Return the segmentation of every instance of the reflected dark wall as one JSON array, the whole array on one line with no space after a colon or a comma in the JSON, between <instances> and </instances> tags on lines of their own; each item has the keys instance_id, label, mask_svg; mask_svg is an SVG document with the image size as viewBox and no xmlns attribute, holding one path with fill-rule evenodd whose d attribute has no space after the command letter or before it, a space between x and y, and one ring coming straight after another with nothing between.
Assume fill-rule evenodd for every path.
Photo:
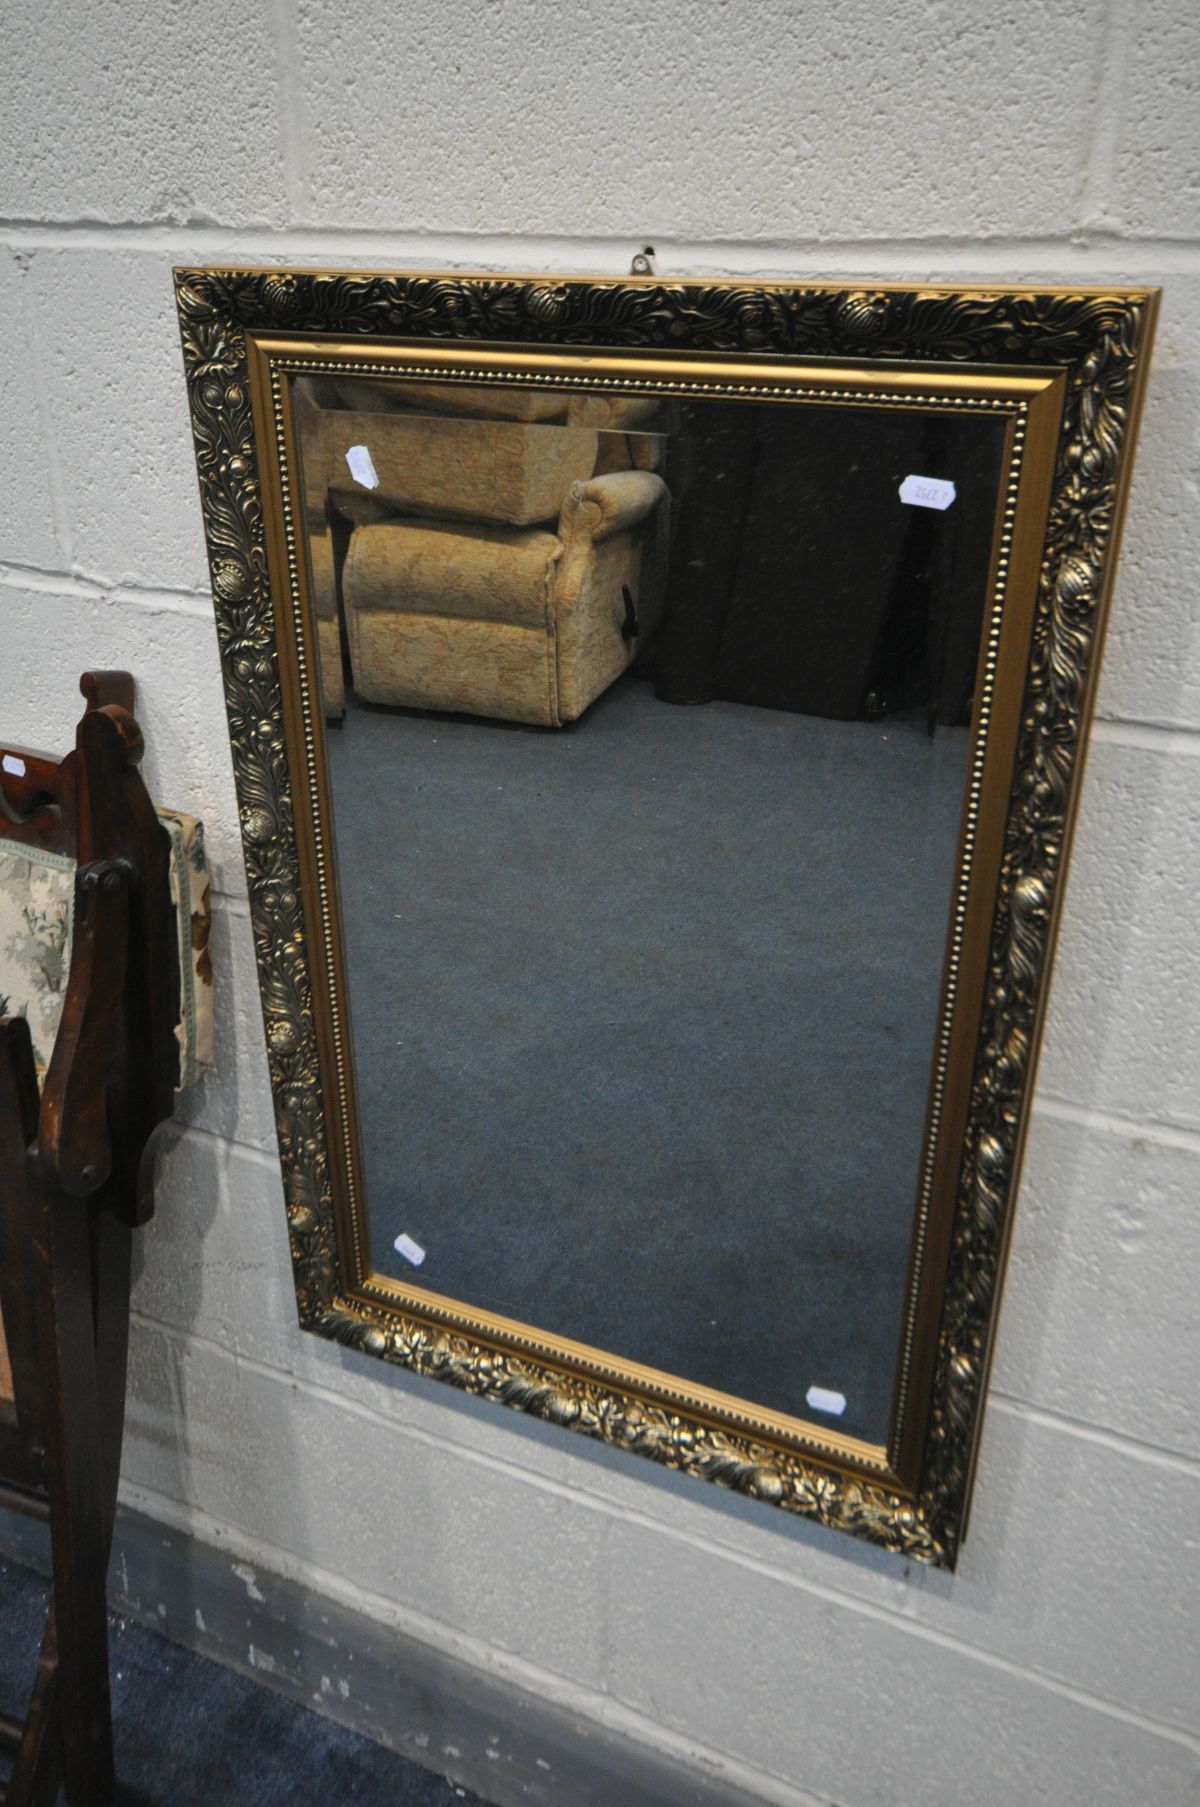
<instances>
[{"instance_id":1,"label":"reflected dark wall","mask_svg":"<svg viewBox=\"0 0 1200 1807\"><path fill-rule=\"evenodd\" d=\"M665 620L656 647L656 687L664 701L697 702L718 698L842 719L854 719L920 707L935 722L965 722L970 708L1003 453L1003 428L990 418L810 406L792 408L701 402L684 404L668 470L676 518ZM898 488L910 473L954 480L957 498L944 513L900 502Z\"/></svg>"}]
</instances>

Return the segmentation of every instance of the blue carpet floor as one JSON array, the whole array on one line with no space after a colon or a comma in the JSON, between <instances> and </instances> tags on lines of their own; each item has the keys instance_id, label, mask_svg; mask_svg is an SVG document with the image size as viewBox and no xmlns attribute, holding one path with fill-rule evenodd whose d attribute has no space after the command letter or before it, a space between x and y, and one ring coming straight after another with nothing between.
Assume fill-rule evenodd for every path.
<instances>
[{"instance_id":1,"label":"blue carpet floor","mask_svg":"<svg viewBox=\"0 0 1200 1807\"><path fill-rule=\"evenodd\" d=\"M682 709L659 702L648 683L627 677L572 726L557 732L352 703L329 751L372 1246L378 1270L802 1417L810 1385L846 1395L840 1429L881 1442L886 1437L964 775L966 730L943 728L931 742L917 721L837 722L724 702ZM391 1247L402 1232L428 1251L418 1275Z\"/></svg>"},{"instance_id":2,"label":"blue carpet floor","mask_svg":"<svg viewBox=\"0 0 1200 1807\"><path fill-rule=\"evenodd\" d=\"M245 1678L115 1615L110 1624L110 1656L119 1807L343 1807L488 1807L476 1795ZM44 1618L47 1584L40 1576L0 1559L0 1708L23 1717L33 1677Z\"/></svg>"}]
</instances>

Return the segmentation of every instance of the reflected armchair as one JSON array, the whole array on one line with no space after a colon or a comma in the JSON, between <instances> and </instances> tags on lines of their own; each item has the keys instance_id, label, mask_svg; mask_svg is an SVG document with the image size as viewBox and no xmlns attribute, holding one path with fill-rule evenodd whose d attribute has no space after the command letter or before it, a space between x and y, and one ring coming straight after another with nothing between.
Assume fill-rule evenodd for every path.
<instances>
[{"instance_id":1,"label":"reflected armchair","mask_svg":"<svg viewBox=\"0 0 1200 1807\"><path fill-rule=\"evenodd\" d=\"M354 690L367 701L475 713L553 726L575 718L626 668L659 621L666 576L669 499L656 471L666 440L644 426L662 409L656 399L435 384L378 385L361 380L297 389L306 525L326 714L340 715L343 705L342 623ZM373 487L355 483L350 472L365 447L370 459ZM352 527L348 550L339 570L336 522Z\"/></svg>"},{"instance_id":2,"label":"reflected armchair","mask_svg":"<svg viewBox=\"0 0 1200 1807\"><path fill-rule=\"evenodd\" d=\"M368 701L479 714L552 727L574 719L625 670L660 617L666 563L669 502L665 483L653 472L627 469L570 484L554 530L423 518L382 521L355 528L341 581L355 690Z\"/></svg>"},{"instance_id":3,"label":"reflected armchair","mask_svg":"<svg viewBox=\"0 0 1200 1807\"><path fill-rule=\"evenodd\" d=\"M654 471L663 454L664 436L644 429L662 409L657 399L420 383L381 385L360 378L356 383L297 385L296 406L304 455L304 511L325 714L343 714L343 635L355 691L370 702L452 710L556 727L578 716L629 664L660 619L669 532L668 490ZM370 487L351 478L364 451L370 456ZM352 531L344 561L338 559L338 521Z\"/></svg>"}]
</instances>

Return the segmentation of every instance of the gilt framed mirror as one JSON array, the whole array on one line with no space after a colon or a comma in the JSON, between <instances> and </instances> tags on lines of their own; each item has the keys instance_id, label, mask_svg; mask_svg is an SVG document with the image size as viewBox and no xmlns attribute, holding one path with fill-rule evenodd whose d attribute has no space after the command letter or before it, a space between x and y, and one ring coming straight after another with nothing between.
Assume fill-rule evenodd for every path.
<instances>
[{"instance_id":1,"label":"gilt framed mirror","mask_svg":"<svg viewBox=\"0 0 1200 1807\"><path fill-rule=\"evenodd\" d=\"M963 1533L1065 867L1157 298L1152 290L813 286L767 282L183 269L176 278L301 1322L312 1331L922 1560L953 1566Z\"/></svg>"}]
</instances>

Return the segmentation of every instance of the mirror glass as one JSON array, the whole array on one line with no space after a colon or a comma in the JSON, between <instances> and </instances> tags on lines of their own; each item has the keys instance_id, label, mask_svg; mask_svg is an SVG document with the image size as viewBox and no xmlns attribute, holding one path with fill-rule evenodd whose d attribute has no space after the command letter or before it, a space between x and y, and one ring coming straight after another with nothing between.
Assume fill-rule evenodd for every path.
<instances>
[{"instance_id":1,"label":"mirror glass","mask_svg":"<svg viewBox=\"0 0 1200 1807\"><path fill-rule=\"evenodd\" d=\"M1003 420L950 408L740 400L353 377L291 378L322 699L367 1219L378 1274L765 1407L880 1443L887 1433L961 821L972 705L1006 440Z\"/></svg>"},{"instance_id":2,"label":"mirror glass","mask_svg":"<svg viewBox=\"0 0 1200 1807\"><path fill-rule=\"evenodd\" d=\"M15 1425L16 1419L13 1383L2 1310L0 1310L0 1427Z\"/></svg>"}]
</instances>

